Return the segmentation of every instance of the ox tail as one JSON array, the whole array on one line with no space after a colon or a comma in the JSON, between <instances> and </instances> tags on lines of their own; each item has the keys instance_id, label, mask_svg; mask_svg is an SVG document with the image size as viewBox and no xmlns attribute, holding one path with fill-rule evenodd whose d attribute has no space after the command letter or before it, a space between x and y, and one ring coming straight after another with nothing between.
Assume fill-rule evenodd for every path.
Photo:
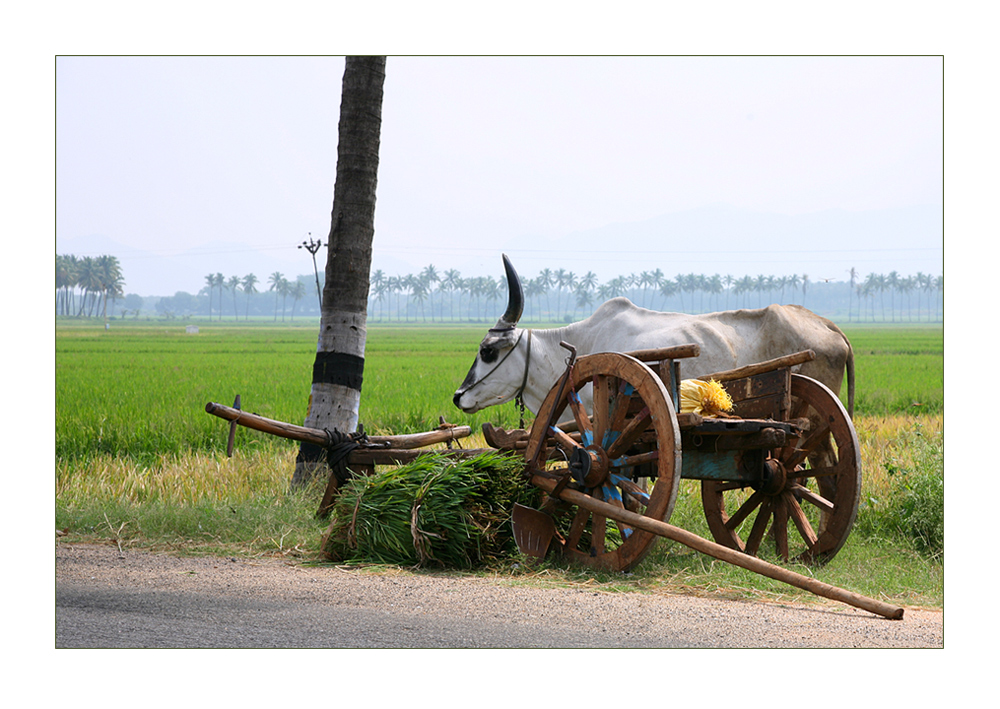
<instances>
[{"instance_id":1,"label":"ox tail","mask_svg":"<svg viewBox=\"0 0 1000 709\"><path fill-rule=\"evenodd\" d=\"M834 323L826 318L822 318L830 329L840 335L843 339L848 348L846 363L846 372L848 388L848 394L847 409L849 417L853 420L854 415L855 385L855 364L853 347L850 341L844 332Z\"/></svg>"},{"instance_id":2,"label":"ox tail","mask_svg":"<svg viewBox=\"0 0 1000 709\"><path fill-rule=\"evenodd\" d=\"M855 368L853 348L845 336L848 346L848 353L846 367L848 386L848 412L849 416L853 421L854 413L855 383Z\"/></svg>"}]
</instances>

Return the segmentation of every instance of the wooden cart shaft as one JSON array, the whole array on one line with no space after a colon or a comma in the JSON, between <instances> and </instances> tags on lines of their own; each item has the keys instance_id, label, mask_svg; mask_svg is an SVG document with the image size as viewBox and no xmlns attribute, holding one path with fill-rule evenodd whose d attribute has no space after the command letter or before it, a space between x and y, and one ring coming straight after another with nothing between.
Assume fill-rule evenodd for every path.
<instances>
[{"instance_id":1,"label":"wooden cart shaft","mask_svg":"<svg viewBox=\"0 0 1000 709\"><path fill-rule=\"evenodd\" d=\"M593 513L677 542L702 553L821 596L863 609L890 619L902 619L905 609L833 586L707 540L692 533L669 524L596 499L569 487L564 487L556 493L560 499L586 509ZM537 474L530 479L532 484L549 493L553 493L558 485L556 480Z\"/></svg>"}]
</instances>

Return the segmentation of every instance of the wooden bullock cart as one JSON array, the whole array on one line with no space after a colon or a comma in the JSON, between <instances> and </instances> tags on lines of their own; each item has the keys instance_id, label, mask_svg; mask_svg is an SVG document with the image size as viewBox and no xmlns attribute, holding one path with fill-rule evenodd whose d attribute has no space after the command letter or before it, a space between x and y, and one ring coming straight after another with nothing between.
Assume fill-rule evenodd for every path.
<instances>
[{"instance_id":1,"label":"wooden bullock cart","mask_svg":"<svg viewBox=\"0 0 1000 709\"><path fill-rule=\"evenodd\" d=\"M894 619L902 618L904 609L828 585L756 557L769 539L781 560L825 564L842 548L856 519L861 483L860 447L850 418L838 398L822 384L790 369L816 357L811 350L703 378L721 382L736 405L730 417L712 418L680 412L679 360L699 355L697 344L627 353L599 353L576 358L573 347L564 343L568 353L566 371L554 384L528 430L504 431L485 424L483 430L490 448L523 453L526 479L545 493L539 510L516 506L512 522L518 546L525 553L540 558L553 549L588 566L621 571L631 570L644 558L660 535L712 556L820 595ZM348 466L357 474L373 470L375 464L406 462L422 454L418 447L468 436L469 428L444 425L439 430L411 436L370 437L347 456ZM699 480L703 507L714 542L669 524L682 479ZM237 424L322 446L329 445L329 433L268 420L217 404L207 404L206 411ZM319 513L328 513L337 487L332 475ZM483 450L452 450L452 455L474 456Z\"/></svg>"}]
</instances>

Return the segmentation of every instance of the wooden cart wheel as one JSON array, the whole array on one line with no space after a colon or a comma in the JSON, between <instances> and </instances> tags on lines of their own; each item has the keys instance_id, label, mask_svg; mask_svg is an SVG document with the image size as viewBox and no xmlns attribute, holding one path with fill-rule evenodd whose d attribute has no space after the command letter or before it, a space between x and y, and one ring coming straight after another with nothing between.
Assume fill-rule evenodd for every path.
<instances>
[{"instance_id":1,"label":"wooden cart wheel","mask_svg":"<svg viewBox=\"0 0 1000 709\"><path fill-rule=\"evenodd\" d=\"M644 363L620 353L602 353L579 358L560 396L560 383L556 384L543 402L530 432L525 460L537 460L536 469L545 465L550 473L569 477L566 485L593 497L666 522L673 510L681 475L680 438L674 407L662 382ZM542 509L555 517L558 533L555 540L564 554L590 566L621 571L631 570L643 559L658 538L653 534L626 526L560 499L547 497ZM544 430L547 421L571 420L574 437L557 430Z\"/></svg>"},{"instance_id":2,"label":"wooden cart wheel","mask_svg":"<svg viewBox=\"0 0 1000 709\"><path fill-rule=\"evenodd\" d=\"M809 418L808 430L784 448L771 451L765 463L765 479L755 484L702 481L702 498L708 525L717 543L756 556L769 529L779 558L810 563L826 563L842 548L856 519L861 485L860 448L855 430L845 409L837 397L823 384L805 376L792 374L792 405L788 421Z\"/></svg>"}]
</instances>

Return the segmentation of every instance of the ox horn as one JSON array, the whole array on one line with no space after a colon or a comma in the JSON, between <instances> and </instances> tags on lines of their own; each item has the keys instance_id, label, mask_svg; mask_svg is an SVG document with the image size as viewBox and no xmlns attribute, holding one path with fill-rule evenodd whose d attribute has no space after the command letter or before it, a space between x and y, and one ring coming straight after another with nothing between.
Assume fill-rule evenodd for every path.
<instances>
[{"instance_id":1,"label":"ox horn","mask_svg":"<svg viewBox=\"0 0 1000 709\"><path fill-rule=\"evenodd\" d=\"M502 257L507 279L509 299L506 311L501 317L498 323L498 327L512 327L517 324L522 314L524 305L524 298L523 289L518 275L506 254L503 254Z\"/></svg>"}]
</instances>

